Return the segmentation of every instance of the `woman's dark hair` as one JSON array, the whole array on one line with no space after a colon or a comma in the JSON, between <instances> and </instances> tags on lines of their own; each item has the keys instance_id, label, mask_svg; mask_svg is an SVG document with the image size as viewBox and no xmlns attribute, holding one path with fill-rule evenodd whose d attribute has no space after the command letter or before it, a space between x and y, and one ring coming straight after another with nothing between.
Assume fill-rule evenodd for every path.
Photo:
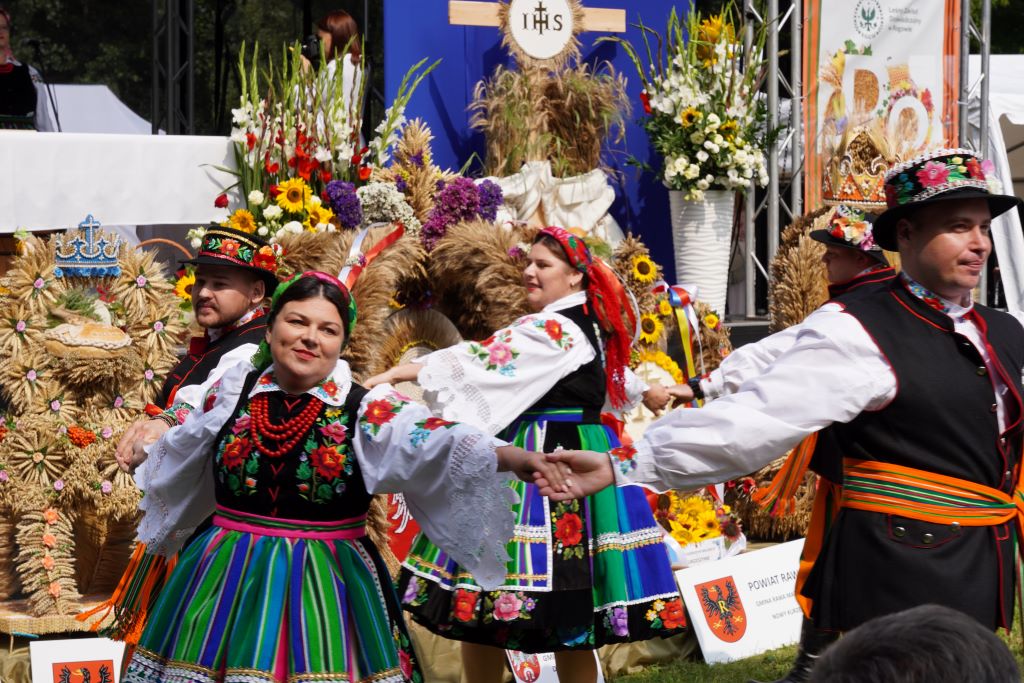
<instances>
[{"instance_id":1,"label":"woman's dark hair","mask_svg":"<svg viewBox=\"0 0 1024 683\"><path fill-rule=\"evenodd\" d=\"M562 245L552 236L545 234L539 234L533 244L541 244L554 254L560 260L568 266L572 271L578 271L571 263ZM583 279L580 284L583 290L587 289L589 282L587 274L583 272Z\"/></svg>"},{"instance_id":2,"label":"woman's dark hair","mask_svg":"<svg viewBox=\"0 0 1024 683\"><path fill-rule=\"evenodd\" d=\"M298 279L286 288L282 294L275 300L269 313L267 325L271 327L274 323L278 314L287 303L318 298L324 298L335 306L343 323L346 344L350 335L351 327L350 294L334 284L311 275L306 275Z\"/></svg>"},{"instance_id":3,"label":"woman's dark hair","mask_svg":"<svg viewBox=\"0 0 1024 683\"><path fill-rule=\"evenodd\" d=\"M343 10L337 10L327 14L316 22L316 28L331 35L331 52L325 56L329 61L337 57L340 51L348 44L348 52L352 63L358 65L360 61L361 47L358 25L352 16Z\"/></svg>"}]
</instances>

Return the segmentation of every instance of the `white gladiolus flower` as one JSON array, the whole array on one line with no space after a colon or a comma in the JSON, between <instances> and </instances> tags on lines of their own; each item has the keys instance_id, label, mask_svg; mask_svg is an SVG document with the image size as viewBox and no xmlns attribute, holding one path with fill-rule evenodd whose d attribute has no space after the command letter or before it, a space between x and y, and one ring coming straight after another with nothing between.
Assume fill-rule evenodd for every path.
<instances>
[{"instance_id":1,"label":"white gladiolus flower","mask_svg":"<svg viewBox=\"0 0 1024 683\"><path fill-rule=\"evenodd\" d=\"M247 199L249 204L253 206L259 206L263 204L265 200L264 194L259 190L252 190L248 195Z\"/></svg>"},{"instance_id":2,"label":"white gladiolus flower","mask_svg":"<svg viewBox=\"0 0 1024 683\"><path fill-rule=\"evenodd\" d=\"M264 217L269 220L275 220L281 218L283 211L278 205L272 204L264 209L263 212Z\"/></svg>"}]
</instances>

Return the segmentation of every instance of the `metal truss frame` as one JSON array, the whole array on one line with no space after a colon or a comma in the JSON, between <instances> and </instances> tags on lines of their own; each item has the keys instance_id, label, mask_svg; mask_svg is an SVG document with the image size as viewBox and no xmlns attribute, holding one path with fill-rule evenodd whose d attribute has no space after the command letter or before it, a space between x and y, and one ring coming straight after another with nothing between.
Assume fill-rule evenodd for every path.
<instances>
[{"instance_id":1,"label":"metal truss frame","mask_svg":"<svg viewBox=\"0 0 1024 683\"><path fill-rule=\"evenodd\" d=\"M153 36L152 71L152 133L157 135L162 128L167 134L194 134L194 0L151 0Z\"/></svg>"}]
</instances>

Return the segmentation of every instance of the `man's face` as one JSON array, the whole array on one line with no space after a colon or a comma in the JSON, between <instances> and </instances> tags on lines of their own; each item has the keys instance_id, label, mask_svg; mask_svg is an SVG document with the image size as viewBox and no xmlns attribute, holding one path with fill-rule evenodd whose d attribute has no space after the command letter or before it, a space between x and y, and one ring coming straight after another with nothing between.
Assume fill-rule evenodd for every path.
<instances>
[{"instance_id":1,"label":"man's face","mask_svg":"<svg viewBox=\"0 0 1024 683\"><path fill-rule=\"evenodd\" d=\"M899 221L896 228L902 264L907 273L925 287L948 300L966 304L969 300L971 291L977 286L991 250L990 228L991 216L987 203L983 198L945 201L924 206L908 218Z\"/></svg>"},{"instance_id":2,"label":"man's face","mask_svg":"<svg viewBox=\"0 0 1024 683\"><path fill-rule=\"evenodd\" d=\"M826 268L829 284L837 284L847 282L855 277L875 262L870 257L854 249L826 244L826 251L822 257L822 261Z\"/></svg>"},{"instance_id":3,"label":"man's face","mask_svg":"<svg viewBox=\"0 0 1024 683\"><path fill-rule=\"evenodd\" d=\"M192 289L192 301L196 321L203 328L221 328L233 323L264 299L265 285L259 277L241 268L226 266L204 265L197 266L195 282Z\"/></svg>"}]
</instances>

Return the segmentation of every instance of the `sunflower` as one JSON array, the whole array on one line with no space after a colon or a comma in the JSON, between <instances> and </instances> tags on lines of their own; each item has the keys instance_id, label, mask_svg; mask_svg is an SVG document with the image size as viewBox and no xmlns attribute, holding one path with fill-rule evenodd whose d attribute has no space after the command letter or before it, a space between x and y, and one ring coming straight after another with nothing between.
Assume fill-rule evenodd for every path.
<instances>
[{"instance_id":1,"label":"sunflower","mask_svg":"<svg viewBox=\"0 0 1024 683\"><path fill-rule=\"evenodd\" d=\"M191 302L192 298L191 293L196 278L194 272L190 271L186 271L176 282L174 289L174 293L180 298L185 301Z\"/></svg>"},{"instance_id":2,"label":"sunflower","mask_svg":"<svg viewBox=\"0 0 1024 683\"><path fill-rule=\"evenodd\" d=\"M647 344L653 344L657 342L663 331L663 325L657 315L650 313L644 313L641 317L640 328L641 326L640 337L640 341Z\"/></svg>"},{"instance_id":3,"label":"sunflower","mask_svg":"<svg viewBox=\"0 0 1024 683\"><path fill-rule=\"evenodd\" d=\"M642 283L649 283L654 282L657 277L657 266L646 254L638 254L632 258L632 274L633 278Z\"/></svg>"},{"instance_id":4,"label":"sunflower","mask_svg":"<svg viewBox=\"0 0 1024 683\"><path fill-rule=\"evenodd\" d=\"M719 126L718 131L726 140L731 141L735 138L739 128L738 123L734 120L728 119Z\"/></svg>"},{"instance_id":5,"label":"sunflower","mask_svg":"<svg viewBox=\"0 0 1024 683\"><path fill-rule=\"evenodd\" d=\"M248 210L239 208L229 217L228 222L230 227L243 232L251 234L255 232L257 228L253 214Z\"/></svg>"},{"instance_id":6,"label":"sunflower","mask_svg":"<svg viewBox=\"0 0 1024 683\"><path fill-rule=\"evenodd\" d=\"M689 127L702 120L703 114L695 108L691 106L684 110L680 115L680 121L684 127Z\"/></svg>"},{"instance_id":7,"label":"sunflower","mask_svg":"<svg viewBox=\"0 0 1024 683\"><path fill-rule=\"evenodd\" d=\"M316 205L311 203L307 207L308 216L304 226L311 232L315 232L318 224L328 224L334 216L334 214L330 207L322 204Z\"/></svg>"},{"instance_id":8,"label":"sunflower","mask_svg":"<svg viewBox=\"0 0 1024 683\"><path fill-rule=\"evenodd\" d=\"M672 314L673 308L671 304L667 298L659 299L658 306L658 313L664 317L668 317Z\"/></svg>"},{"instance_id":9,"label":"sunflower","mask_svg":"<svg viewBox=\"0 0 1024 683\"><path fill-rule=\"evenodd\" d=\"M278 193L275 199L278 206L283 210L295 213L302 211L308 202L311 194L310 188L301 178L293 178L281 183L278 187Z\"/></svg>"},{"instance_id":10,"label":"sunflower","mask_svg":"<svg viewBox=\"0 0 1024 683\"><path fill-rule=\"evenodd\" d=\"M716 514L711 510L700 515L698 521L697 532L704 538L709 538L717 536L721 534L719 521Z\"/></svg>"}]
</instances>

